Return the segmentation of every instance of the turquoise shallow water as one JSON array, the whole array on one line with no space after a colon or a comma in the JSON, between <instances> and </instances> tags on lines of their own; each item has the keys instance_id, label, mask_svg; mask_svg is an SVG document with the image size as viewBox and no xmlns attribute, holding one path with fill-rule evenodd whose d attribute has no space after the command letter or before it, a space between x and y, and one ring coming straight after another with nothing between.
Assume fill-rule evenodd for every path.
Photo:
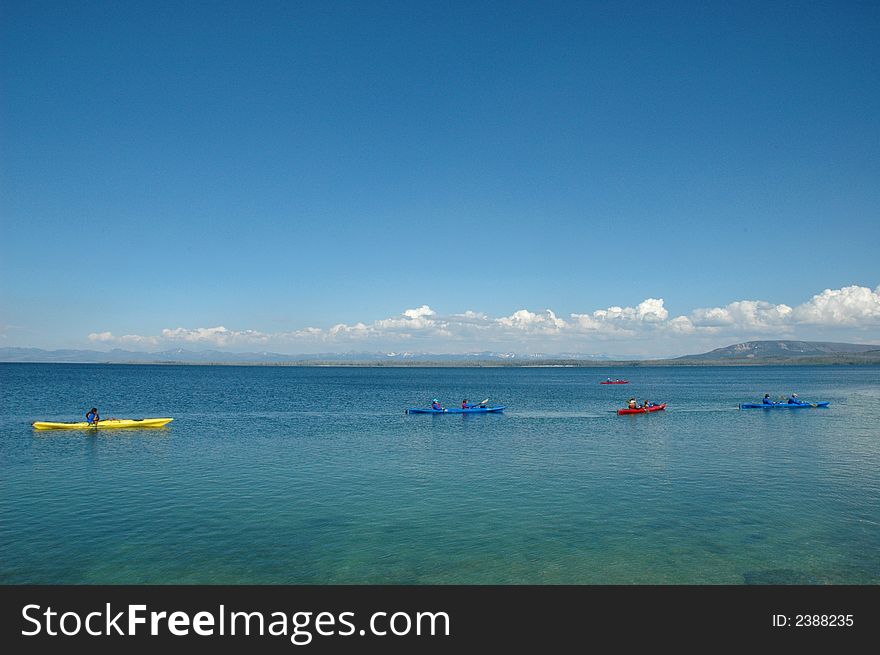
<instances>
[{"instance_id":1,"label":"turquoise shallow water","mask_svg":"<svg viewBox=\"0 0 880 655\"><path fill-rule=\"evenodd\" d=\"M382 369L61 365L0 364L0 583L697 583L880 583L880 367L832 367L567 369ZM31 420L75 420L94 403L105 417L174 416L169 430L34 433ZM434 395L448 404L487 397L510 408L503 415L404 415L405 406L426 404ZM737 410L736 403L794 391L806 399L832 401L831 408L784 411ZM612 412L631 395L670 403L666 413L619 417ZM631 379L629 386L598 385L607 376Z\"/></svg>"}]
</instances>

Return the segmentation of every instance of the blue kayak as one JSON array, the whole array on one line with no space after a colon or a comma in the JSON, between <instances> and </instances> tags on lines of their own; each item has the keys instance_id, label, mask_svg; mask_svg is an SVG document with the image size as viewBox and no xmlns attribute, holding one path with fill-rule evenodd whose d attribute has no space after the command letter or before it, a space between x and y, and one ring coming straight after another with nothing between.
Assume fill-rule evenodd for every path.
<instances>
[{"instance_id":1,"label":"blue kayak","mask_svg":"<svg viewBox=\"0 0 880 655\"><path fill-rule=\"evenodd\" d=\"M812 403L808 402L792 403L787 403L783 402L781 403L766 404L762 403L745 403L740 405L740 409L769 409L792 408L825 407L826 407L831 403L827 402L818 402Z\"/></svg>"},{"instance_id":2,"label":"blue kayak","mask_svg":"<svg viewBox=\"0 0 880 655\"><path fill-rule=\"evenodd\" d=\"M439 410L418 408L410 408L404 411L407 413L418 414L468 414L502 412L506 406L496 406L494 407L478 407L469 409L453 408L443 409Z\"/></svg>"}]
</instances>

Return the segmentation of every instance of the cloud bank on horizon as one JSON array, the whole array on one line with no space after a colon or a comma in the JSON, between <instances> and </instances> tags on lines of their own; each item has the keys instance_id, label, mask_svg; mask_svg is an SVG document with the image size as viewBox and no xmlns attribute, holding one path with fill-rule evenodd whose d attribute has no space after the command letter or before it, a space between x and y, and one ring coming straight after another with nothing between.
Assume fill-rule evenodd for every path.
<instances>
[{"instance_id":1,"label":"cloud bank on horizon","mask_svg":"<svg viewBox=\"0 0 880 655\"><path fill-rule=\"evenodd\" d=\"M459 314L441 315L426 304L371 323L338 324L326 329L310 327L294 331L269 333L251 329L232 330L222 326L203 328L166 328L158 335L115 335L108 331L88 334L92 344L140 349L181 346L232 349L260 347L290 353L308 353L373 349L457 353L490 350L517 350L521 352L574 353L612 352L630 355L667 355L726 345L731 341L758 338L848 338L870 343L880 339L880 284L874 289L855 285L825 290L799 305L774 304L758 300L741 300L719 307L694 309L690 314L671 317L662 298L648 298L634 307L614 306L585 313L572 313L564 319L548 308L537 313L523 308L507 316L492 317L472 309Z\"/></svg>"}]
</instances>

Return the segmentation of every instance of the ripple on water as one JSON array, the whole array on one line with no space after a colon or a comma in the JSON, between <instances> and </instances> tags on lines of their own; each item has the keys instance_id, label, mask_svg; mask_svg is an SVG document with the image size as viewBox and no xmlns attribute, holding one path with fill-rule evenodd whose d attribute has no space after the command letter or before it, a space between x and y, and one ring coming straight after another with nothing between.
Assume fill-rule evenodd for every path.
<instances>
[{"instance_id":1,"label":"ripple on water","mask_svg":"<svg viewBox=\"0 0 880 655\"><path fill-rule=\"evenodd\" d=\"M880 445L874 408L880 406L880 368L797 368L635 369L624 392L595 384L614 372L592 369L377 369L0 365L3 417L0 432L0 583L334 583L879 584L880 580ZM89 434L36 434L28 423L37 418L73 419L84 402L114 415L175 416L169 430ZM502 415L412 416L401 411L436 396L447 402L485 396L510 408ZM828 410L750 413L734 409L743 400L792 391L833 402ZM668 412L619 418L614 411L631 395L670 402Z\"/></svg>"}]
</instances>

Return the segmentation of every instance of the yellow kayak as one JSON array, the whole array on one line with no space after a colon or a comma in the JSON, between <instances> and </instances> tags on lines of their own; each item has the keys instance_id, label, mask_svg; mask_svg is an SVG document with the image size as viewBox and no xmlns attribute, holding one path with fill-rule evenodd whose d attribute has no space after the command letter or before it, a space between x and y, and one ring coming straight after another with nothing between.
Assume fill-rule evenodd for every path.
<instances>
[{"instance_id":1,"label":"yellow kayak","mask_svg":"<svg viewBox=\"0 0 880 655\"><path fill-rule=\"evenodd\" d=\"M114 419L100 420L97 425L91 424L87 422L47 422L37 421L32 424L35 429L40 430L63 429L108 429L131 428L157 428L162 427L173 421L173 418L147 418L143 419Z\"/></svg>"}]
</instances>

